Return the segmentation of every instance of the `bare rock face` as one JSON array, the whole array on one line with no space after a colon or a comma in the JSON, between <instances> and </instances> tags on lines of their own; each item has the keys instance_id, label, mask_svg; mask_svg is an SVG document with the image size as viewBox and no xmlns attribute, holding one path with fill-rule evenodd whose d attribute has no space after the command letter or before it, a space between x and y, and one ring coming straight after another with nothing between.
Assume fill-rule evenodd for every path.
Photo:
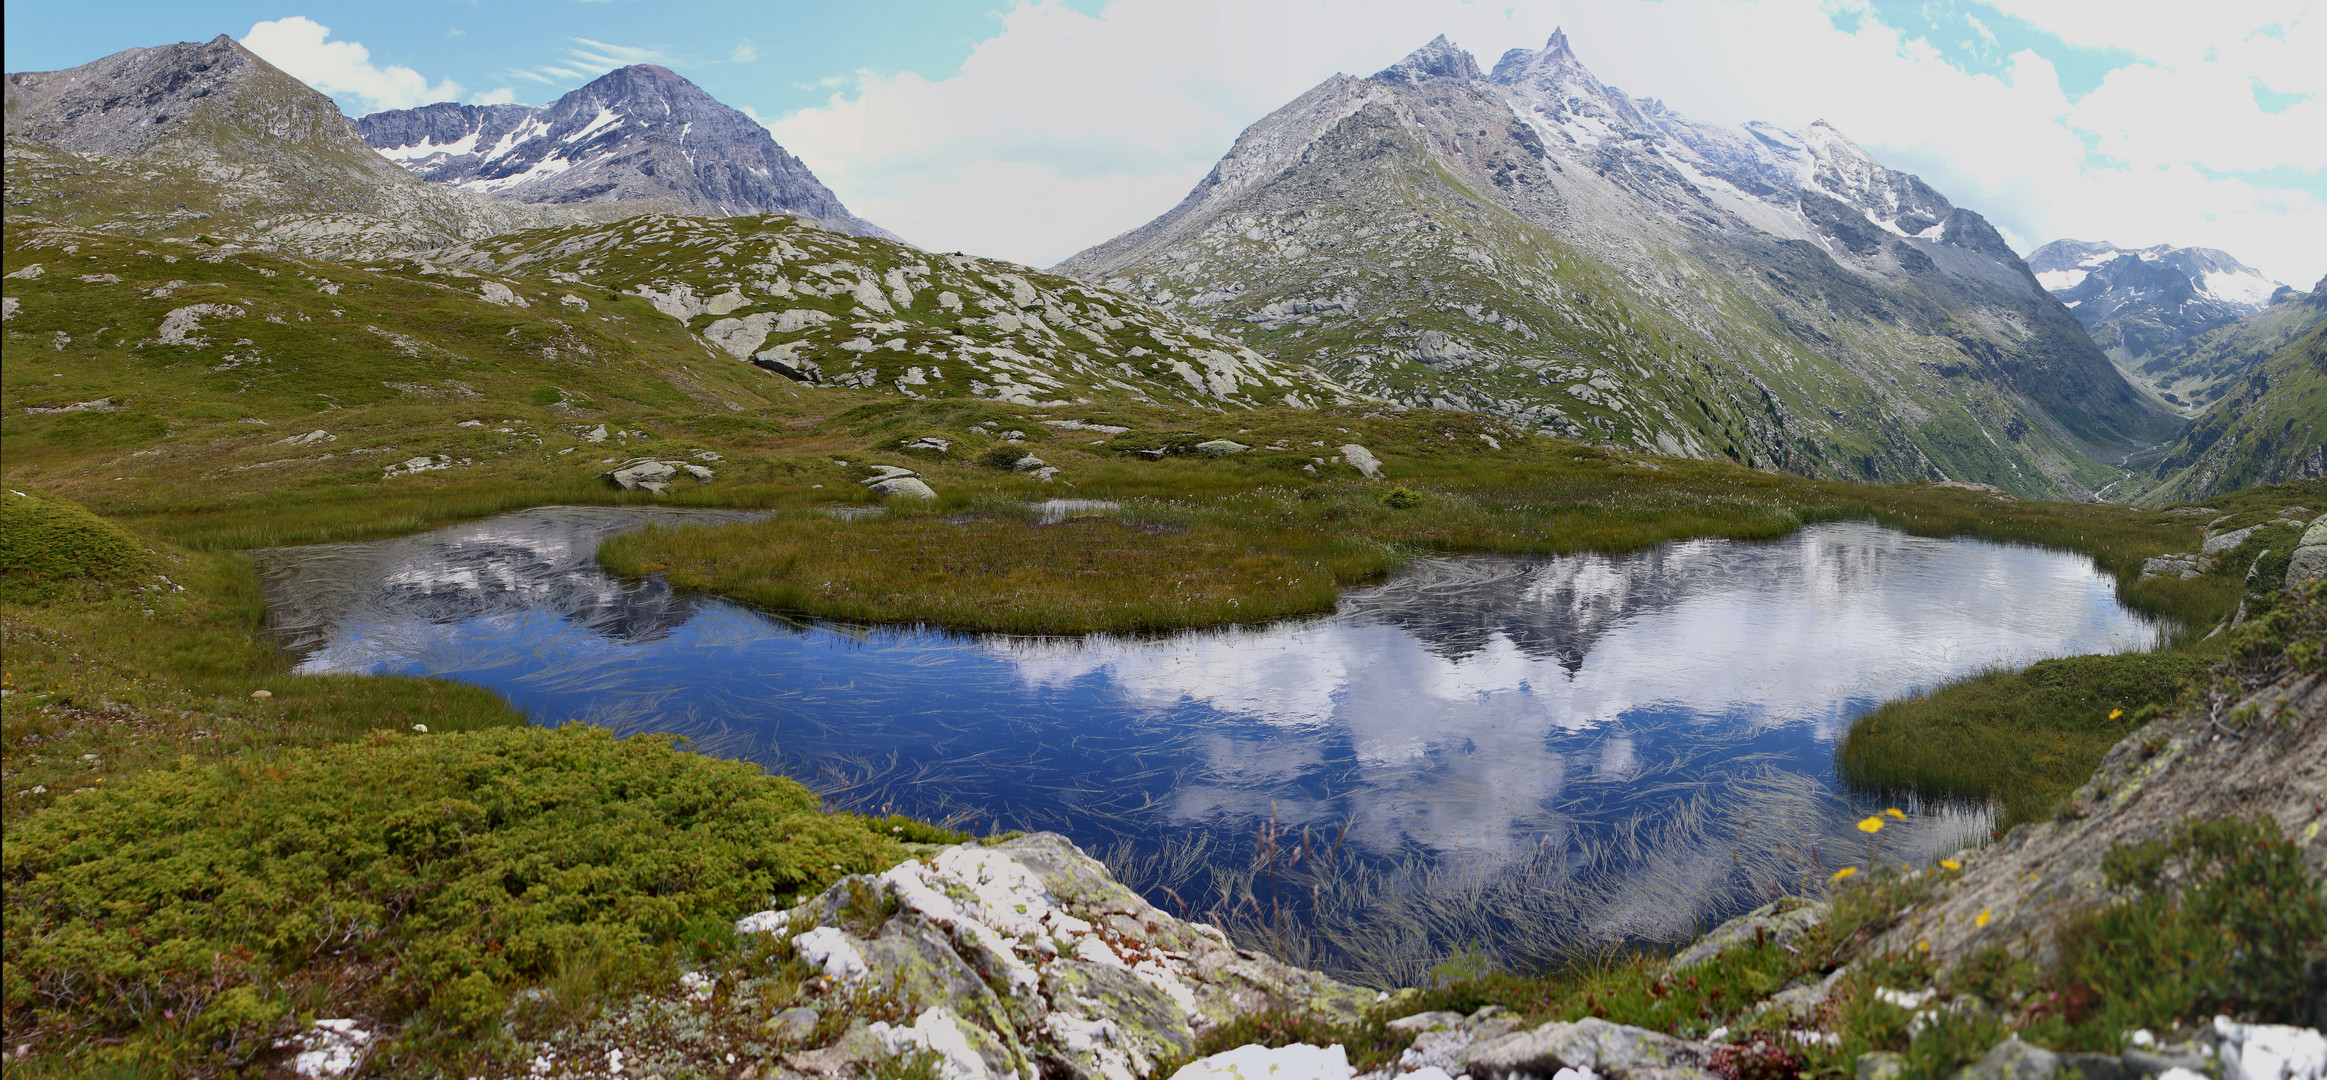
<instances>
[{"instance_id":1,"label":"bare rock face","mask_svg":"<svg viewBox=\"0 0 2327 1080\"><path fill-rule=\"evenodd\" d=\"M1146 902L1064 838L1045 832L989 846L971 844L942 848L876 876L852 876L799 907L750 915L736 923L739 932L777 935L822 972L811 1007L821 1012L846 1008L851 998L876 989L897 1003L903 1016L894 1021L854 1022L829 1046L794 1054L785 1064L800 1073L843 1073L850 1063L914 1052L935 1054L946 1077L1064 1076L1090 1078L1148 1075L1159 1063L1192 1053L1198 1031L1271 1007L1301 1009L1346 1022L1377 1001L1377 994L1234 947L1216 927L1178 920Z\"/></svg>"},{"instance_id":2,"label":"bare rock face","mask_svg":"<svg viewBox=\"0 0 2327 1080\"><path fill-rule=\"evenodd\" d=\"M894 235L855 216L804 165L775 142L764 127L663 66L635 64L609 73L543 107L443 103L367 115L354 122L368 144L426 181L525 203L646 203L675 212L716 216L785 213L806 217L832 230L895 240Z\"/></svg>"}]
</instances>

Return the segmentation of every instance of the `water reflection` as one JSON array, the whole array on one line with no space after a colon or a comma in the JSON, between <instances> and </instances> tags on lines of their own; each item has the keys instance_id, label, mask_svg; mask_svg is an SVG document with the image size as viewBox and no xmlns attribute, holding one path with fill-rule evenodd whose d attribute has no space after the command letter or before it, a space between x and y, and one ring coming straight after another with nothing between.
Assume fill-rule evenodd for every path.
<instances>
[{"instance_id":1,"label":"water reflection","mask_svg":"<svg viewBox=\"0 0 2327 1080\"><path fill-rule=\"evenodd\" d=\"M1601 936L1669 938L1850 861L1933 858L1982 832L1982 812L1929 807L1873 849L1849 825L1868 808L1832 785L1831 739L1879 700L1986 668L2056 655L2149 647L2158 630L2122 608L2089 560L2030 548L1914 538L1862 524L1820 525L1776 544L1693 541L1620 556L1430 559L1344 601L1336 617L1158 638L1026 639L793 625L727 604L609 580L590 561L597 538L619 528L721 515L562 508L527 512L402 541L276 551L263 559L272 623L305 657L302 670L437 674L494 687L538 719L688 733L706 750L758 760L855 804L994 828L1057 828L1096 850L1160 904L1210 918L1315 966L1410 980L1450 945L1476 939L1512 960Z\"/></svg>"}]
</instances>

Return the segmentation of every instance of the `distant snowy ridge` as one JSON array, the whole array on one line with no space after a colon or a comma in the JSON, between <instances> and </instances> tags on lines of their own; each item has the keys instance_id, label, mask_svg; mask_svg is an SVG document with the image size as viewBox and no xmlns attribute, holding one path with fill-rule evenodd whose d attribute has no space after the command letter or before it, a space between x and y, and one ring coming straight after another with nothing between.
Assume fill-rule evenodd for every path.
<instances>
[{"instance_id":1,"label":"distant snowy ridge","mask_svg":"<svg viewBox=\"0 0 2327 1080\"><path fill-rule=\"evenodd\" d=\"M2157 362L2180 353L2203 334L2264 311L2278 297L2294 291L2218 249L2164 245L2128 250L2110 243L2060 239L2036 248L2025 260L2041 285L2070 309L2107 354L2141 382L2156 374ZM2188 407L2179 397L2169 397L2178 407Z\"/></svg>"},{"instance_id":2,"label":"distant snowy ridge","mask_svg":"<svg viewBox=\"0 0 2327 1080\"><path fill-rule=\"evenodd\" d=\"M778 145L762 126L665 67L636 65L613 71L543 107L444 103L372 114L355 120L356 128L377 152L429 182L524 203L637 202L672 211L719 216L783 213L805 216L834 231L898 239L852 213L798 160Z\"/></svg>"}]
</instances>

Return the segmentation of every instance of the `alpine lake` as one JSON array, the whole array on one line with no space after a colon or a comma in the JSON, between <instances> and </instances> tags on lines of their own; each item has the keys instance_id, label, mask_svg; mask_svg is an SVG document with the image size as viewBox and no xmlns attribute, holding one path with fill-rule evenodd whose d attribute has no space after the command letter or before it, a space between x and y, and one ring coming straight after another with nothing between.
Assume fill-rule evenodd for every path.
<instances>
[{"instance_id":1,"label":"alpine lake","mask_svg":"<svg viewBox=\"0 0 2327 1080\"><path fill-rule=\"evenodd\" d=\"M2154 648L2166 627L2120 605L2111 580L2082 555L1967 539L1922 539L1862 522L1815 525L1775 543L1692 540L1619 555L1417 558L1382 585L1347 592L1332 616L1169 635L1032 638L798 621L600 570L598 542L624 529L745 517L679 510L549 507L377 542L272 549L257 554L272 627L304 671L437 676L494 689L538 722L684 735L692 750L753 761L823 792L836 808L913 816L981 834L1049 829L1066 835L1167 911L1209 921L1292 962L1382 983L1421 981L1452 953L1521 966L1608 944L1675 941L1784 893L1814 892L1841 866L1922 865L1986 837L1992 822L1985 806L1908 803L1851 790L1835 776L1834 740L1878 703L1985 670L2057 656ZM1109 510L1089 502L1044 508L1046 519ZM1855 823L1895 808L1878 834Z\"/></svg>"}]
</instances>

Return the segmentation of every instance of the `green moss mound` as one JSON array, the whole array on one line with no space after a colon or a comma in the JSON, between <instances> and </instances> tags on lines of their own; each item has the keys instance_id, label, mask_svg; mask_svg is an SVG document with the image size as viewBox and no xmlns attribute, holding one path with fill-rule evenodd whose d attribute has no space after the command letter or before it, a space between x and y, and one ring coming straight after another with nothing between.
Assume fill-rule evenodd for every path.
<instances>
[{"instance_id":1,"label":"green moss mound","mask_svg":"<svg viewBox=\"0 0 2327 1080\"><path fill-rule=\"evenodd\" d=\"M499 1017L511 988L555 974L564 957L609 956L620 966L649 966L663 950L726 939L730 919L847 874L878 870L906 857L896 841L858 817L826 815L807 788L747 765L676 751L665 738L617 738L601 729L575 725L429 736L379 734L362 743L141 775L115 787L80 794L12 831L4 855L7 1005L76 1027L219 1045L259 1040L317 984L363 982L376 1013L442 1031L473 1030Z\"/></svg>"},{"instance_id":2,"label":"green moss mound","mask_svg":"<svg viewBox=\"0 0 2327 1080\"><path fill-rule=\"evenodd\" d=\"M34 490L0 489L0 598L26 603L50 600L75 586L123 586L153 571L153 560L143 542L126 530L72 502Z\"/></svg>"}]
</instances>

